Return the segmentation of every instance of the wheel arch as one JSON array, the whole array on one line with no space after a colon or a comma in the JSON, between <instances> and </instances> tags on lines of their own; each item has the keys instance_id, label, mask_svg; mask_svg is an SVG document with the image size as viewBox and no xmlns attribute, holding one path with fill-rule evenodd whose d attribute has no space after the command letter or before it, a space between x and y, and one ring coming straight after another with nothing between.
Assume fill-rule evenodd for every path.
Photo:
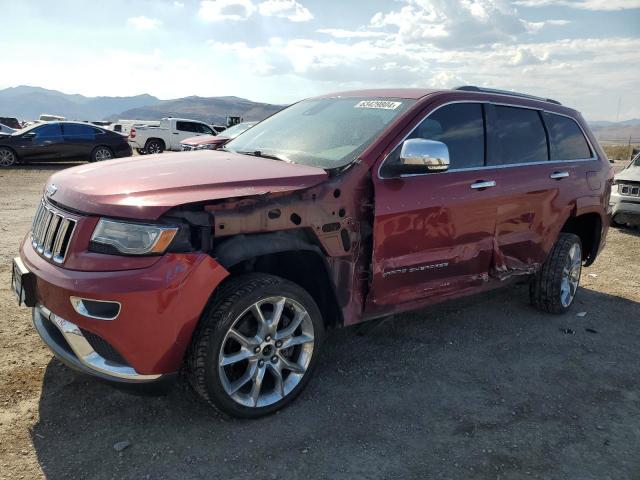
<instances>
[{"instance_id":1,"label":"wheel arch","mask_svg":"<svg viewBox=\"0 0 640 480\"><path fill-rule=\"evenodd\" d=\"M602 240L602 232L603 222L600 214L593 212L589 212L578 215L569 216L562 227L560 231L567 233L572 233L578 236L581 240L583 253L583 259L585 262L585 266L591 265L594 261L600 249L600 244Z\"/></svg>"},{"instance_id":2,"label":"wheel arch","mask_svg":"<svg viewBox=\"0 0 640 480\"><path fill-rule=\"evenodd\" d=\"M272 274L284 278L301 286L313 297L322 314L324 322L327 327L343 325L342 311L338 304L335 285L332 279L330 266L321 248L307 239L302 231L292 231L234 236L214 247L213 254L217 261L230 272L231 276L252 272Z\"/></svg>"},{"instance_id":3,"label":"wheel arch","mask_svg":"<svg viewBox=\"0 0 640 480\"><path fill-rule=\"evenodd\" d=\"M151 137L147 139L145 143L145 147L152 141L156 141L160 142L163 146L163 150L166 150L167 148L166 141L165 143L164 139L157 137Z\"/></svg>"},{"instance_id":4,"label":"wheel arch","mask_svg":"<svg viewBox=\"0 0 640 480\"><path fill-rule=\"evenodd\" d=\"M21 160L21 159L16 150L16 149L9 145L0 144L0 148L5 148L11 151L12 151L15 156L17 161L20 162Z\"/></svg>"}]
</instances>

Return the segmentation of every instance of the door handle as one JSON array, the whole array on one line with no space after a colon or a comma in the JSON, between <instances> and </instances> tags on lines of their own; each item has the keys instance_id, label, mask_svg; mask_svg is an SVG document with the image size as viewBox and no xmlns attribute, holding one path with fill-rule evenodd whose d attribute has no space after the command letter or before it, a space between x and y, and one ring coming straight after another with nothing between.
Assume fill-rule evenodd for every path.
<instances>
[{"instance_id":1,"label":"door handle","mask_svg":"<svg viewBox=\"0 0 640 480\"><path fill-rule=\"evenodd\" d=\"M494 187L496 186L496 182L492 180L490 181L479 181L470 185L470 188L475 189L484 189Z\"/></svg>"},{"instance_id":2,"label":"door handle","mask_svg":"<svg viewBox=\"0 0 640 480\"><path fill-rule=\"evenodd\" d=\"M179 132L173 132L173 135L179 135Z\"/></svg>"},{"instance_id":3,"label":"door handle","mask_svg":"<svg viewBox=\"0 0 640 480\"><path fill-rule=\"evenodd\" d=\"M560 172L558 171L557 171L550 174L550 178L559 180L563 178L566 178L570 176L569 172L565 171Z\"/></svg>"}]
</instances>

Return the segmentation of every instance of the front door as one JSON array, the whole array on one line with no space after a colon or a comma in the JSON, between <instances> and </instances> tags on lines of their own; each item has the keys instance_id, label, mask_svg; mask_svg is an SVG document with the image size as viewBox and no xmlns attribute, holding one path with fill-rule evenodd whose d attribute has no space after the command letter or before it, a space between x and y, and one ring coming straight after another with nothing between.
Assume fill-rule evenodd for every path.
<instances>
[{"instance_id":1,"label":"front door","mask_svg":"<svg viewBox=\"0 0 640 480\"><path fill-rule=\"evenodd\" d=\"M49 123L37 127L20 136L16 146L19 157L27 161L36 160L55 160L60 158L64 144L61 128L59 123Z\"/></svg>"},{"instance_id":2,"label":"front door","mask_svg":"<svg viewBox=\"0 0 640 480\"><path fill-rule=\"evenodd\" d=\"M385 163L398 161L401 143L388 157L380 169L379 178L374 179L375 193L375 211L372 283L366 306L367 312L373 315L391 311L399 304L411 308L434 298L441 299L450 295L472 292L486 284L492 257L498 200L496 189L495 169L485 167L485 117L483 104L470 102L445 105L435 110L415 128L408 138L421 138L443 142L449 149L451 163L448 172L416 175L394 178L385 171Z\"/></svg>"}]
</instances>

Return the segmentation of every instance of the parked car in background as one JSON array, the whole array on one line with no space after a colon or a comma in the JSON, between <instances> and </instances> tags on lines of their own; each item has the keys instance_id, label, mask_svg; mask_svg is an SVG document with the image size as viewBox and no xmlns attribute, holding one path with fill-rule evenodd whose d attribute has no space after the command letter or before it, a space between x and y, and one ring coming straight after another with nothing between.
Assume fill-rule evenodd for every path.
<instances>
[{"instance_id":1,"label":"parked car in background","mask_svg":"<svg viewBox=\"0 0 640 480\"><path fill-rule=\"evenodd\" d=\"M615 177L610 201L613 208L612 215L612 223L615 225L626 225L640 226L640 154L638 154L623 171L619 172Z\"/></svg>"},{"instance_id":2,"label":"parked car in background","mask_svg":"<svg viewBox=\"0 0 640 480\"><path fill-rule=\"evenodd\" d=\"M15 130L19 130L19 129L23 128L21 124L16 118L12 117L0 117L0 124L2 124L6 126Z\"/></svg>"},{"instance_id":3,"label":"parked car in background","mask_svg":"<svg viewBox=\"0 0 640 480\"><path fill-rule=\"evenodd\" d=\"M137 127L132 127L129 133L129 144L141 154L152 154L161 153L165 150L171 150L178 151L182 150L180 143L187 138L195 136L208 135L214 135L212 128L206 123L195 120L176 118L163 118L158 127L145 126Z\"/></svg>"},{"instance_id":4,"label":"parked car in background","mask_svg":"<svg viewBox=\"0 0 640 480\"><path fill-rule=\"evenodd\" d=\"M12 128L9 127L1 123L0 124L0 134L10 134L16 131L16 129Z\"/></svg>"},{"instance_id":5,"label":"parked car in background","mask_svg":"<svg viewBox=\"0 0 640 480\"><path fill-rule=\"evenodd\" d=\"M226 143L239 135L257 123L258 122L244 122L228 128L221 134L215 135L204 135L187 138L181 142L182 150L186 151L208 149L215 149L219 148Z\"/></svg>"},{"instance_id":6,"label":"parked car in background","mask_svg":"<svg viewBox=\"0 0 640 480\"><path fill-rule=\"evenodd\" d=\"M39 118L39 121L43 122L58 121L65 121L66 119L65 117L56 115L46 114L41 114Z\"/></svg>"},{"instance_id":7,"label":"parked car in background","mask_svg":"<svg viewBox=\"0 0 640 480\"><path fill-rule=\"evenodd\" d=\"M84 123L74 122L46 122L31 126L8 135L0 135L0 167L8 167L16 164L37 161L50 161L74 159L87 160L93 162L133 155L125 136L102 128Z\"/></svg>"},{"instance_id":8,"label":"parked car in background","mask_svg":"<svg viewBox=\"0 0 640 480\"><path fill-rule=\"evenodd\" d=\"M501 287L528 278L530 302L541 311L556 314L566 313L575 301L583 265L591 265L603 247L610 220L609 201L613 171L581 114L552 100L508 92L469 87L452 90L397 89L344 92L298 101L251 128L218 150L164 155L106 163L95 168L76 167L55 173L48 181L32 227L13 263L13 289L19 301L33 308L34 327L56 356L73 368L102 379L125 384L167 382L184 370L195 391L208 403L231 415L253 419L274 412L291 402L306 386L317 364L327 329L354 324ZM397 355L374 351L385 346L378 341L371 355ZM540 317L541 328L548 328L549 317Z\"/></svg>"}]
</instances>

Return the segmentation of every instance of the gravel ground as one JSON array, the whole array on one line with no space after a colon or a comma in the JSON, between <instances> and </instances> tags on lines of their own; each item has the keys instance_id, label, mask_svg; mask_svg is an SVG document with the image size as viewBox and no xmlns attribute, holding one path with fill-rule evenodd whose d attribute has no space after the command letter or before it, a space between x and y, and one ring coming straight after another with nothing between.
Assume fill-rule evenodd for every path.
<instances>
[{"instance_id":1,"label":"gravel ground","mask_svg":"<svg viewBox=\"0 0 640 480\"><path fill-rule=\"evenodd\" d=\"M572 312L562 317L542 314L530 308L525 284L395 317L360 337L354 328L330 331L315 379L290 408L259 421L234 421L214 413L181 384L163 397L132 396L70 371L53 358L31 326L29 310L17 307L9 291L10 261L28 227L45 179L58 165L0 171L0 419L0 478L185 479L307 479L424 478L445 479L640 479L640 353L640 231L611 229L605 251L593 266L583 271L582 285Z\"/></svg>"}]
</instances>

